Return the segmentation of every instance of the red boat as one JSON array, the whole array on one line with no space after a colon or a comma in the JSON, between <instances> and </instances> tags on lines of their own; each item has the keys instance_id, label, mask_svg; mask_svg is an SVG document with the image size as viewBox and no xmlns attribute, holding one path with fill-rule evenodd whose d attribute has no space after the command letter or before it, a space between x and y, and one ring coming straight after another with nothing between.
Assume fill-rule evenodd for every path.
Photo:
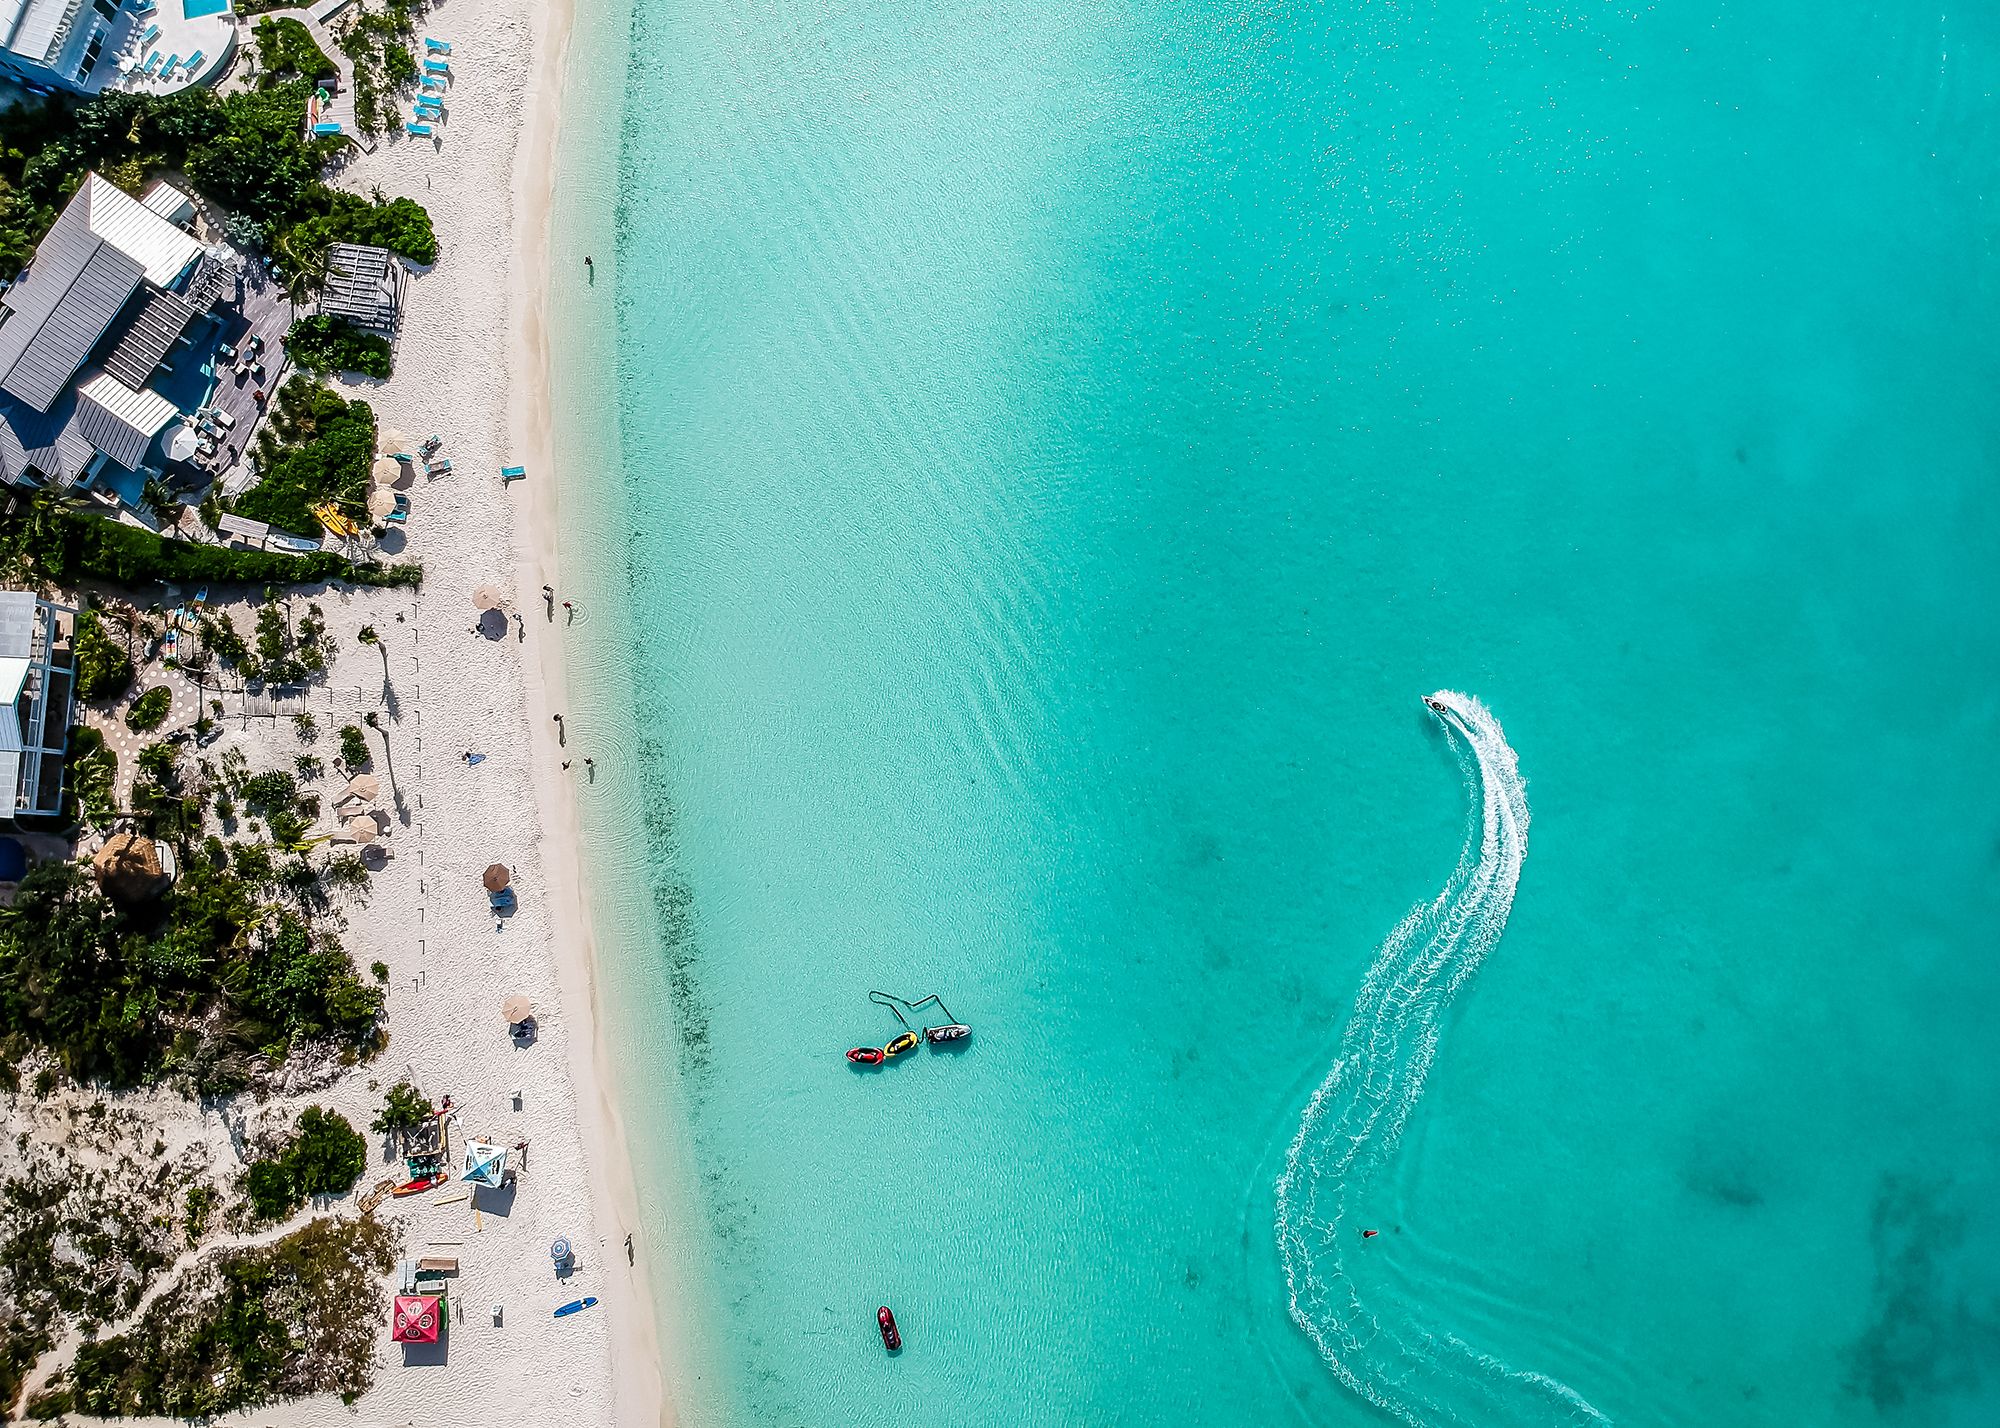
<instances>
[{"instance_id":1,"label":"red boat","mask_svg":"<svg viewBox=\"0 0 2000 1428\"><path fill-rule=\"evenodd\" d=\"M401 1197L424 1192L444 1182L446 1177L441 1174L434 1177L421 1177L395 1187L392 1191L392 1196Z\"/></svg>"},{"instance_id":2,"label":"red boat","mask_svg":"<svg viewBox=\"0 0 2000 1428\"><path fill-rule=\"evenodd\" d=\"M900 1334L891 1310L886 1305L878 1308L878 1325L886 1352L898 1352L902 1346Z\"/></svg>"},{"instance_id":3,"label":"red boat","mask_svg":"<svg viewBox=\"0 0 2000 1428\"><path fill-rule=\"evenodd\" d=\"M870 1065L880 1064L886 1059L883 1051L875 1047L855 1047L846 1053L847 1059L851 1062Z\"/></svg>"}]
</instances>

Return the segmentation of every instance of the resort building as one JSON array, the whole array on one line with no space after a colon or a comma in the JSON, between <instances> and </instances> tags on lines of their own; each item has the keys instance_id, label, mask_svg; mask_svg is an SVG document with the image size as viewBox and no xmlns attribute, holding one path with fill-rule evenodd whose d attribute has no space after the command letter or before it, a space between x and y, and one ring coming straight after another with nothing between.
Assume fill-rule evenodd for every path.
<instances>
[{"instance_id":1,"label":"resort building","mask_svg":"<svg viewBox=\"0 0 2000 1428\"><path fill-rule=\"evenodd\" d=\"M188 422L214 391L213 352L219 325L209 315L226 290L234 296L239 259L226 245L207 246L168 217L192 210L188 197L162 182L142 202L91 173L36 250L33 264L0 299L0 481L19 486L74 487L136 507L145 482L195 445Z\"/></svg>"},{"instance_id":2,"label":"resort building","mask_svg":"<svg viewBox=\"0 0 2000 1428\"><path fill-rule=\"evenodd\" d=\"M0 819L56 814L61 808L64 761L74 676L75 609L45 601L28 591L0 590L0 694L6 705L0 720Z\"/></svg>"},{"instance_id":3,"label":"resort building","mask_svg":"<svg viewBox=\"0 0 2000 1428\"><path fill-rule=\"evenodd\" d=\"M65 92L92 96L108 88L139 89L164 94L216 79L229 63L237 43L237 31L227 0L0 0L0 74L15 79L35 93Z\"/></svg>"}]
</instances>

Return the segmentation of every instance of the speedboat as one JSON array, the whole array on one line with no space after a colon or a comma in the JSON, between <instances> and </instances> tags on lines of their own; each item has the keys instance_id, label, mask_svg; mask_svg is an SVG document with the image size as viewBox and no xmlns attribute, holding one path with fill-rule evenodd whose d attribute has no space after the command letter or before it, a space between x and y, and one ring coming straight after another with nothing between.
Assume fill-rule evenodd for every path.
<instances>
[{"instance_id":1,"label":"speedboat","mask_svg":"<svg viewBox=\"0 0 2000 1428\"><path fill-rule=\"evenodd\" d=\"M1441 714L1447 712L1446 707L1442 702L1426 695L1423 701L1431 711Z\"/></svg>"},{"instance_id":2,"label":"speedboat","mask_svg":"<svg viewBox=\"0 0 2000 1428\"><path fill-rule=\"evenodd\" d=\"M882 1048L881 1055L886 1058L891 1058L913 1049L920 1043L916 1032L905 1031L894 1038Z\"/></svg>"},{"instance_id":3,"label":"speedboat","mask_svg":"<svg viewBox=\"0 0 2000 1428\"><path fill-rule=\"evenodd\" d=\"M855 1047L846 1053L847 1059L851 1062L870 1065L881 1064L886 1058L883 1050L875 1047Z\"/></svg>"},{"instance_id":4,"label":"speedboat","mask_svg":"<svg viewBox=\"0 0 2000 1428\"><path fill-rule=\"evenodd\" d=\"M892 1353L900 1350L902 1343L897 1325L891 1310L886 1306L880 1306L877 1311L878 1325L885 1350Z\"/></svg>"},{"instance_id":5,"label":"speedboat","mask_svg":"<svg viewBox=\"0 0 2000 1428\"><path fill-rule=\"evenodd\" d=\"M970 1027L963 1024L952 1023L943 1025L925 1028L924 1033L926 1040L932 1044L936 1044L959 1040L970 1035Z\"/></svg>"}]
</instances>

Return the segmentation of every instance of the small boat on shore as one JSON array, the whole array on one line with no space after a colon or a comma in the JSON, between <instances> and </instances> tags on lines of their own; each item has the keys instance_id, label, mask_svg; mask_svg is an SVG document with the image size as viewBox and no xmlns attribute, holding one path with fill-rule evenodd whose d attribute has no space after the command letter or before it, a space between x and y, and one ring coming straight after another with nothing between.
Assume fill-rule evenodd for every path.
<instances>
[{"instance_id":1,"label":"small boat on shore","mask_svg":"<svg viewBox=\"0 0 2000 1428\"><path fill-rule=\"evenodd\" d=\"M855 1047L846 1052L846 1058L852 1063L871 1065L881 1064L886 1058L883 1050L875 1047Z\"/></svg>"},{"instance_id":2,"label":"small boat on shore","mask_svg":"<svg viewBox=\"0 0 2000 1428\"><path fill-rule=\"evenodd\" d=\"M905 1031L894 1038L882 1048L882 1055L886 1058L891 1058L913 1049L919 1044L919 1039L915 1032Z\"/></svg>"},{"instance_id":3,"label":"small boat on shore","mask_svg":"<svg viewBox=\"0 0 2000 1428\"><path fill-rule=\"evenodd\" d=\"M903 1347L899 1330L892 1312L887 1306L880 1306L877 1315L879 1331L886 1351L892 1353L899 1351Z\"/></svg>"},{"instance_id":4,"label":"small boat on shore","mask_svg":"<svg viewBox=\"0 0 2000 1428\"><path fill-rule=\"evenodd\" d=\"M971 1027L960 1023L952 1023L943 1025L924 1028L924 1038L933 1045L960 1040L969 1036Z\"/></svg>"},{"instance_id":5,"label":"small boat on shore","mask_svg":"<svg viewBox=\"0 0 2000 1428\"><path fill-rule=\"evenodd\" d=\"M427 1191L444 1182L447 1177L440 1174L434 1176L417 1178L393 1188L391 1194L396 1197L402 1197Z\"/></svg>"}]
</instances>

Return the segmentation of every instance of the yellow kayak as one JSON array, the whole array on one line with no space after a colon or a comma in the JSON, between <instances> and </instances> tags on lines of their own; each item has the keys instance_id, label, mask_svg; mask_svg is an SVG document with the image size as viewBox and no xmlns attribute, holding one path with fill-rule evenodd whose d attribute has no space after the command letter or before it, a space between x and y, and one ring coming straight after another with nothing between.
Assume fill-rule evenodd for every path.
<instances>
[{"instance_id":1,"label":"yellow kayak","mask_svg":"<svg viewBox=\"0 0 2000 1428\"><path fill-rule=\"evenodd\" d=\"M333 502L325 502L310 508L314 515L328 531L338 536L351 537L358 533L359 527L353 520L341 513Z\"/></svg>"}]
</instances>

